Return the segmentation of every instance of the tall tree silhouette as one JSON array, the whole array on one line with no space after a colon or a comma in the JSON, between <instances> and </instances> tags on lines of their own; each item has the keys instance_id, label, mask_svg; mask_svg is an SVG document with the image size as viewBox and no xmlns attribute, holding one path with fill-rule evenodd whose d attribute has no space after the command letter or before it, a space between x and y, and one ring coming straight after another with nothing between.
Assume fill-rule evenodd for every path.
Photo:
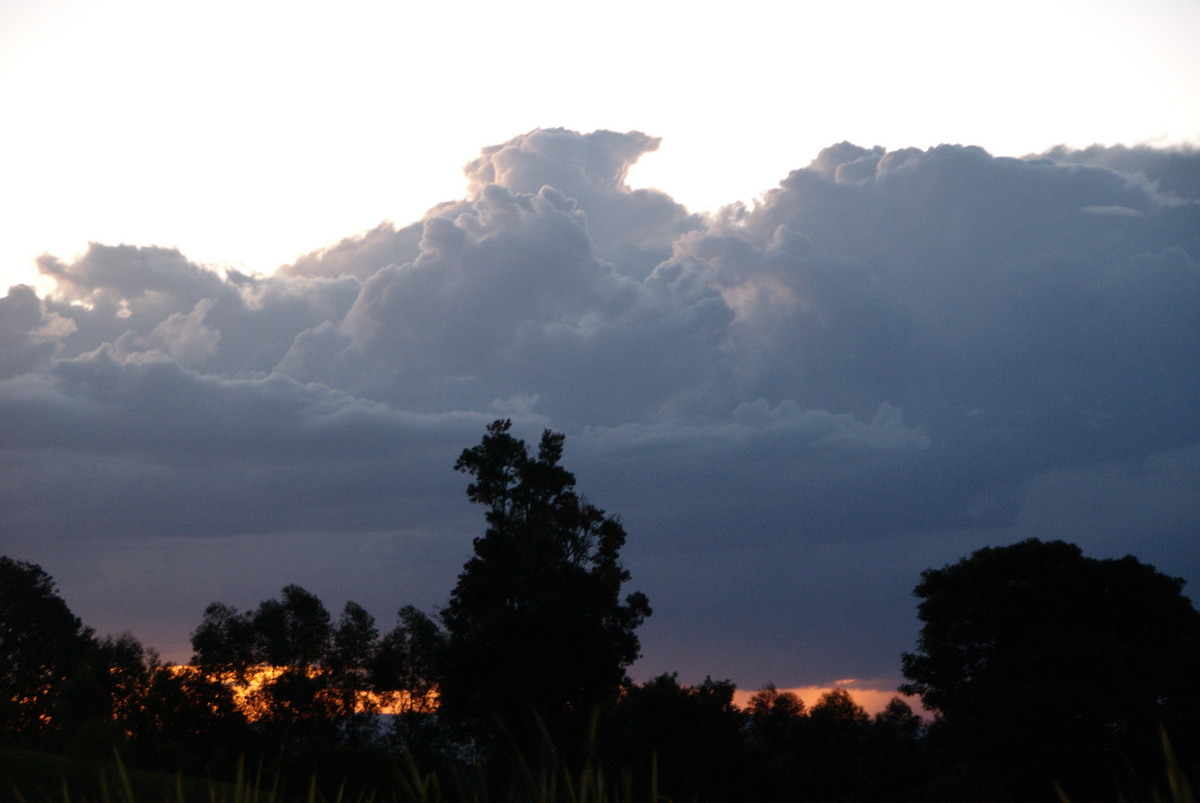
<instances>
[{"instance_id":1,"label":"tall tree silhouette","mask_svg":"<svg viewBox=\"0 0 1200 803\"><path fill-rule=\"evenodd\" d=\"M584 500L575 490L575 476L560 465L565 436L546 430L534 455L523 441L510 434L511 420L498 420L491 424L479 445L463 450L454 468L473 477L467 488L468 499L486 507L487 530L474 541L474 554L466 563L442 617L448 635L441 684L441 707L447 716L474 724L476 737L488 735L491 723L501 721L514 733L532 735L534 714L558 736L581 725L594 705L615 699L629 665L638 657L640 645L635 630L651 612L646 596L637 591L621 599L621 587L630 577L618 558L627 536L618 520Z\"/></svg>"}]
</instances>

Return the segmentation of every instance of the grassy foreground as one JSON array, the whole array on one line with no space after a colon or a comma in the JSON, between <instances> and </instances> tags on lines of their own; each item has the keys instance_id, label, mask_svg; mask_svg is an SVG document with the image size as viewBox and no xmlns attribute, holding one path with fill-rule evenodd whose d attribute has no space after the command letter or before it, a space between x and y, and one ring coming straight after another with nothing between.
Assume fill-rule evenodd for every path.
<instances>
[{"instance_id":1,"label":"grassy foreground","mask_svg":"<svg viewBox=\"0 0 1200 803\"><path fill-rule=\"evenodd\" d=\"M128 768L118 758L108 762L78 760L45 752L0 748L0 800L14 799L18 803L445 803L452 800L468 803L487 803L486 785L465 783L459 777L448 790L436 776L422 774L413 767L388 791L347 792L344 787L335 791L322 790L313 777L306 790L281 791L279 787L239 768L235 782L223 782ZM518 775L522 791L520 799L534 803L633 803L634 797L628 783L619 789L606 786L603 774L588 765L575 775L564 770L541 773L522 766ZM652 787L648 799L652 803L670 803Z\"/></svg>"},{"instance_id":2,"label":"grassy foreground","mask_svg":"<svg viewBox=\"0 0 1200 803\"><path fill-rule=\"evenodd\" d=\"M101 761L77 759L52 753L12 748L0 748L0 800L13 799L22 803L190 803L195 800L210 803L253 803L255 798L239 792L234 784L124 767L119 761Z\"/></svg>"},{"instance_id":3,"label":"grassy foreground","mask_svg":"<svg viewBox=\"0 0 1200 803\"><path fill-rule=\"evenodd\" d=\"M438 776L421 774L414 765L387 791L346 792L345 787L334 791L320 789L314 777L305 789L285 792L240 768L233 783L126 768L118 757L108 762L80 760L45 752L0 748L0 800L12 799L20 803L448 803L489 803L485 784L463 783L463 778L454 779L451 789L444 789ZM515 779L521 790L515 798L530 803L666 803L671 799L659 794L654 769L651 773L651 784L643 799L635 796L627 774L617 786L606 783L606 776L589 763L575 774L563 769L535 772L522 763ZM1160 803L1197 803L1194 787L1177 762L1169 741L1163 734L1166 788L1153 789L1132 798ZM1058 797L1061 803L1077 803L1059 788Z\"/></svg>"}]
</instances>

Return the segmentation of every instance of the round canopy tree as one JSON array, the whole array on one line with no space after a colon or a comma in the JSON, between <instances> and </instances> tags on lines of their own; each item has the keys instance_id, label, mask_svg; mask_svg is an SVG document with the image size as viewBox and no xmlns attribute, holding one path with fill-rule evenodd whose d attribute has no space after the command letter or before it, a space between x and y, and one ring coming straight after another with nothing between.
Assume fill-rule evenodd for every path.
<instances>
[{"instance_id":1,"label":"round canopy tree","mask_svg":"<svg viewBox=\"0 0 1200 803\"><path fill-rule=\"evenodd\" d=\"M629 578L618 557L627 535L619 522L575 493L575 476L559 465L565 436L545 430L536 454L531 454L523 441L510 435L510 420L492 422L479 445L463 451L454 468L474 478L467 488L468 499L486 507L487 530L474 541L474 553L465 565L441 618L448 632L439 692L442 711L450 718L487 728L499 718L515 735L537 717L557 735L570 728L595 705L616 698L627 668L638 656L640 647L635 630L650 612L646 596L635 591L621 600L621 587Z\"/></svg>"},{"instance_id":2,"label":"round canopy tree","mask_svg":"<svg viewBox=\"0 0 1200 803\"><path fill-rule=\"evenodd\" d=\"M1044 542L1034 539L1003 547L982 549L953 565L925 571L915 591L923 624L916 652L903 654L904 693L921 695L925 707L937 714L942 733L954 735L953 743L979 757L1007 762L998 772L1049 788L1048 777L1067 784L1069 778L1112 785L1109 768L1139 761L1146 748L1159 745L1158 729L1164 726L1181 747L1200 724L1200 616L1182 592L1183 580L1164 575L1131 556L1102 560L1085 557L1078 546L1060 541ZM1144 760L1160 764L1161 754Z\"/></svg>"}]
</instances>

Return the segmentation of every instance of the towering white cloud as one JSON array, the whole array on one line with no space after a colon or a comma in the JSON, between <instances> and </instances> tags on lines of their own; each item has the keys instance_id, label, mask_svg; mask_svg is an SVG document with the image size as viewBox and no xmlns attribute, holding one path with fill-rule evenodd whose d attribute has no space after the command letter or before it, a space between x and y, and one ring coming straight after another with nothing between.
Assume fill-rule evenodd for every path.
<instances>
[{"instance_id":1,"label":"towering white cloud","mask_svg":"<svg viewBox=\"0 0 1200 803\"><path fill-rule=\"evenodd\" d=\"M568 433L567 461L597 503L625 517L633 572L659 611L648 626L648 671L677 668L760 682L763 661L785 686L850 674L892 676L915 628L905 597L920 570L987 542L1068 534L1087 545L1087 506L1079 504L1080 478L1095 477L1131 495L1125 539L1105 510L1103 549L1131 551L1200 583L1200 495L1172 494L1176 515L1156 518L1157 536L1143 541L1138 518L1161 493L1141 477L1162 475L1172 489L1200 482L1200 203L1191 179L1200 163L1197 151L1097 148L1013 159L962 146L888 152L841 142L752 203L695 216L660 191L628 187L627 170L659 141L642 133L534 131L485 150L467 166L468 197L435 203L421 220L399 227L388 223L300 258L271 277L256 277L199 265L170 248L95 245L75 262L43 257L41 271L59 283L46 298L16 286L0 302L0 537L55 569L80 540L250 534L325 544L329 554L382 532L423 545L449 576L468 548L471 522L450 465L493 417L511 416L530 438L546 425ZM398 565L396 582L322 581L384 608L410 601L397 596L416 569ZM838 585L862 564L873 565L871 584ZM103 608L103 583L78 605L83 615ZM765 594L776 612L768 628L754 600ZM712 624L690 636L682 624L695 616ZM201 569L187 594L202 595L206 579Z\"/></svg>"}]
</instances>

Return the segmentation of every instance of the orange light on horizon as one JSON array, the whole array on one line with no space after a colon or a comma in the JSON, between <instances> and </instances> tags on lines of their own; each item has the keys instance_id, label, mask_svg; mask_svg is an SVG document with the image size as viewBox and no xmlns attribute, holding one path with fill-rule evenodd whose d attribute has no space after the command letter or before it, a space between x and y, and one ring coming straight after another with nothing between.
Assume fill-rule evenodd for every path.
<instances>
[{"instance_id":1,"label":"orange light on horizon","mask_svg":"<svg viewBox=\"0 0 1200 803\"><path fill-rule=\"evenodd\" d=\"M872 716L885 710L891 700L898 697L910 705L914 712L924 717L930 716L922 706L920 698L907 696L893 689L877 688L855 685L860 682L853 677L833 681L826 685L813 685L777 689L798 696L803 702L806 710L811 710L825 694L837 690L845 691L855 703ZM420 694L404 690L355 692L356 711L360 713L369 711L384 715L396 715L413 712L432 713L438 709L438 692L435 688ZM252 722L266 716L261 699L255 696L263 687L286 673L287 667L260 666L252 669L243 683L234 673L208 673L214 678L232 689L236 706ZM751 698L760 690L736 689L733 696L733 704L742 709L748 708ZM341 700L341 691L327 688L320 695L331 703ZM178 673L202 671L198 667L184 664L168 666L170 671ZM320 675L320 670L310 668L309 677Z\"/></svg>"},{"instance_id":2,"label":"orange light on horizon","mask_svg":"<svg viewBox=\"0 0 1200 803\"><path fill-rule=\"evenodd\" d=\"M838 690L846 691L853 701L871 715L882 712L893 698L898 697L910 705L915 713L924 714L919 698L908 697L893 689L884 689L856 686L857 679L847 678L833 681L828 685L815 685L787 688L778 688L779 692L789 692L796 695L803 701L806 710L810 710L827 692ZM758 690L739 689L734 692L734 704L745 709Z\"/></svg>"},{"instance_id":3,"label":"orange light on horizon","mask_svg":"<svg viewBox=\"0 0 1200 803\"><path fill-rule=\"evenodd\" d=\"M268 715L257 695L266 685L274 681L288 671L288 667L270 666L252 667L243 682L234 672L207 674L232 690L234 704L251 722L256 721ZM429 713L437 709L438 694L436 688L423 693L414 693L406 690L374 691L358 691L354 692L355 708L356 713L372 712L385 715L395 715L412 712ZM335 689L324 689L319 694L321 699L333 705L341 701L342 691ZM174 673L204 672L194 665L173 665L167 668ZM322 672L317 669L308 669L308 677L318 677Z\"/></svg>"}]
</instances>

